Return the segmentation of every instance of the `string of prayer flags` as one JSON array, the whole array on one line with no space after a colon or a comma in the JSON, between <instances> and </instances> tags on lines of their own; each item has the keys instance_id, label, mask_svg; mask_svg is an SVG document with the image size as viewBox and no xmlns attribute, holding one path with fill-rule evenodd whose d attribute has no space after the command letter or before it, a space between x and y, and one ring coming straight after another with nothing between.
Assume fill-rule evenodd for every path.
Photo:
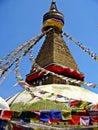
<instances>
[{"instance_id":1,"label":"string of prayer flags","mask_svg":"<svg viewBox=\"0 0 98 130\"><path fill-rule=\"evenodd\" d=\"M0 84L2 84L7 77L16 69L14 68L10 70L2 77L1 81L0 79Z\"/></svg>"},{"instance_id":2,"label":"string of prayer flags","mask_svg":"<svg viewBox=\"0 0 98 130\"><path fill-rule=\"evenodd\" d=\"M43 33L37 36L32 39L31 39L18 47L12 51L6 56L4 56L0 61L0 65L1 63L2 65L0 67L0 77L2 77L2 75L12 67L17 60L18 59L22 59L23 57L24 56L28 53L39 40L48 32L52 29L52 28ZM4 64L2 64L4 62L2 61L6 61L6 60L8 61Z\"/></svg>"},{"instance_id":3,"label":"string of prayer flags","mask_svg":"<svg viewBox=\"0 0 98 130\"><path fill-rule=\"evenodd\" d=\"M13 58L17 56L17 54L21 52L25 47L25 50L30 43L31 45L31 43L36 41L36 38L38 38L38 36L34 38L33 38L28 41L27 41L21 45L19 46L15 49L9 53L1 59L0 60L0 64L6 60L10 57L14 57Z\"/></svg>"},{"instance_id":4,"label":"string of prayer flags","mask_svg":"<svg viewBox=\"0 0 98 130\"><path fill-rule=\"evenodd\" d=\"M3 62L4 59L5 61L8 57L9 56L12 57L8 60L10 61L8 61L4 64L1 66L0 65L1 70L0 68L1 71L0 76L1 78L2 76L5 72L5 71L9 71L7 70L13 66L13 65L17 60L17 59L21 57L22 59L24 55L25 56L28 52L28 51L31 47L32 46L33 46L40 36L38 38L38 36L33 40L31 41L35 41L32 43L30 42L31 40L22 45L17 48L13 51L11 52L1 60ZM12 54L13 52L13 56ZM11 56L10 55L11 53Z\"/></svg>"},{"instance_id":5,"label":"string of prayer flags","mask_svg":"<svg viewBox=\"0 0 98 130\"><path fill-rule=\"evenodd\" d=\"M19 54L19 52L18 52L14 55L13 55L9 61L4 65L0 66L2 68L4 69L0 69L0 76L1 78L3 74L7 71L9 70L7 69L10 69L13 65L15 63L22 59L25 54L26 56L27 50L26 52L21 54L20 56ZM17 57L18 54L19 56L18 58L15 59L15 56ZM22 49L23 49L23 48L22 47Z\"/></svg>"},{"instance_id":6,"label":"string of prayer flags","mask_svg":"<svg viewBox=\"0 0 98 130\"><path fill-rule=\"evenodd\" d=\"M66 33L64 31L64 36L66 36L66 38L72 41L81 48L84 52L88 53L90 57L91 57L96 61L98 62L98 55L97 57L96 53L94 53L91 51L89 51L91 50L87 48L78 41L76 40L72 37Z\"/></svg>"},{"instance_id":7,"label":"string of prayer flags","mask_svg":"<svg viewBox=\"0 0 98 130\"><path fill-rule=\"evenodd\" d=\"M49 110L33 111L26 111L18 112L18 116L16 116L17 111L7 111L7 115L6 116L6 110L2 111L5 113L0 119L0 129L5 130L3 129L17 130L15 129L20 130L36 130L40 127L42 127L38 125L36 125L36 119L38 123L39 122L43 123L41 122L47 122L47 126L49 124L56 123L65 122L69 124L74 126L76 125L87 126L87 128L91 125L92 125L94 129L94 123L98 123L98 118L97 116L89 115L89 111L87 111L82 109L79 111L83 113L81 114L83 115L78 114L78 110L76 110L77 114L72 114L72 111L74 110ZM35 124L36 127L34 127L34 122ZM44 123L42 126L43 127L44 127ZM83 110L85 112L82 112ZM4 118L7 117L9 118ZM85 114L86 112L86 116ZM52 126L51 127L52 129Z\"/></svg>"}]
</instances>

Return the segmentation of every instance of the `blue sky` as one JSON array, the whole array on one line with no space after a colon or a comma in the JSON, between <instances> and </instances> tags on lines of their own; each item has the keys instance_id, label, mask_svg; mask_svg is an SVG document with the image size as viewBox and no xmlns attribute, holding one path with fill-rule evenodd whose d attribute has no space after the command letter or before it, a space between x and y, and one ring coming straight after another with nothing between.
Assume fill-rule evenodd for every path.
<instances>
[{"instance_id":1,"label":"blue sky","mask_svg":"<svg viewBox=\"0 0 98 130\"><path fill-rule=\"evenodd\" d=\"M33 37L36 36L41 33L41 31L43 15L44 14L48 11L50 6L51 0L0 0L0 59L14 49L23 43L27 41ZM63 31L67 33L84 45L89 49L98 55L98 5L98 1L96 0L56 0L56 3L59 11L63 13L65 17L65 24L63 30ZM77 63L80 70L82 72L85 74L85 80L86 82L90 82L98 84L98 62L97 62L91 58L88 54L84 52L76 45L72 42L68 40L64 37L64 39L66 42ZM0 96L4 98L11 96L16 93L22 91L23 89L19 86L14 87L14 85L17 81L13 72L0 86ZM31 63L28 56L27 56L22 59L20 66L21 73L24 79L25 79L25 75L29 73L32 64ZM34 56L37 56L36 55L39 50L41 45L42 45L43 39L34 47L33 52ZM91 90L93 91L97 93L98 93L98 86L96 86L96 88Z\"/></svg>"}]
</instances>

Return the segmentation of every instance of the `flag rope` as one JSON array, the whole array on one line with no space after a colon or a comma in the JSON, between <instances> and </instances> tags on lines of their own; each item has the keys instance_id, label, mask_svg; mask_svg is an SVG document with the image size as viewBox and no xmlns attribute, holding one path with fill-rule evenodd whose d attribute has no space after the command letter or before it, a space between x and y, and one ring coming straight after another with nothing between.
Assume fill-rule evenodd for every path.
<instances>
[{"instance_id":1,"label":"flag rope","mask_svg":"<svg viewBox=\"0 0 98 130\"><path fill-rule=\"evenodd\" d=\"M83 46L81 42L80 44L80 42L76 40L68 34L64 32L63 35L68 39L72 41L81 48L84 52L88 53L90 57L92 57L97 63L98 61L98 56L97 56L95 52L94 54L91 50L90 52L90 49L86 48L84 44Z\"/></svg>"}]
</instances>

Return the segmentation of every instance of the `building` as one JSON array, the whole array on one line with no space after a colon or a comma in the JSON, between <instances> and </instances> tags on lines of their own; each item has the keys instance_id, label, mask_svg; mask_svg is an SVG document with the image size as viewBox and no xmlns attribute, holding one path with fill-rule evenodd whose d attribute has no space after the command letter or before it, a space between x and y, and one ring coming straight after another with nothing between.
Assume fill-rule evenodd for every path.
<instances>
[{"instance_id":1,"label":"building","mask_svg":"<svg viewBox=\"0 0 98 130\"><path fill-rule=\"evenodd\" d=\"M62 31L63 33L64 19L64 15L60 12L58 10L55 2L53 1L52 0L50 8L48 12L44 14L43 18L43 22L42 31L43 32L47 31L50 27L51 28L53 29L47 33L43 44L35 60L37 64L43 68L44 68L51 71L61 75L66 76L69 78L72 78L83 81L84 79L84 75L81 73L80 72L78 66L75 61L66 43L63 38ZM27 75L26 80L29 84L34 86L50 84L74 84L66 81L49 74L50 75L47 75L48 78L42 74L43 75L39 75L40 72L35 72L35 70L34 65L33 65L29 74ZM43 80L44 79L46 80Z\"/></svg>"},{"instance_id":2,"label":"building","mask_svg":"<svg viewBox=\"0 0 98 130\"><path fill-rule=\"evenodd\" d=\"M31 110L48 110L53 109L53 110L57 109L61 110L66 108L66 103L67 103L72 99L84 101L89 102L96 104L97 102L98 95L86 89L80 87L80 85L75 82L72 82L68 79L71 79L75 81L83 82L84 80L84 75L80 71L77 64L76 64L75 60L70 51L66 43L63 38L63 33L64 19L64 15L60 12L58 10L55 2L52 0L50 8L48 12L44 14L43 19L42 31L43 33L49 29L52 29L46 33L45 39L41 48L39 51L37 56L35 60L38 65L42 67L45 71L40 70L36 70L36 69L35 65L32 66L29 74L26 75L26 82L31 86L30 88L32 92L35 95L31 96L26 90L20 93L18 93L13 96L7 100L8 103L11 109L16 111ZM47 73L48 71L53 72L51 73ZM62 96L59 98L60 94Z\"/></svg>"},{"instance_id":3,"label":"building","mask_svg":"<svg viewBox=\"0 0 98 130\"><path fill-rule=\"evenodd\" d=\"M89 103L90 105L94 104L97 104L98 94L96 94L84 88L83 88L79 86L81 85L76 82L72 82L75 81L84 82L84 77L83 73L81 73L76 62L63 38L63 37L64 15L60 12L58 10L56 4L56 2L52 0L50 8L48 12L44 14L43 19L42 31L43 33L49 30L45 35L45 39L41 47L35 60L36 64L34 64L31 68L30 73L26 75L26 79L25 80L26 82L23 81L24 86L27 85L30 87L25 90L25 91L18 93L7 99L7 103L9 104L10 109L17 113L18 110L18 116L16 115L15 120L19 120L21 122L20 118L21 116L23 122L26 122L26 128L29 126L33 127L37 128L40 127L43 129L50 129L50 126L44 125L40 125L40 122L46 122L51 124L53 122L57 123L57 127L53 127L53 129L58 129L58 123L60 120L63 124L62 129L66 129L68 124L73 126L69 127L68 125L68 129L75 129L75 127L74 126L77 126L76 130L77 129L81 129L82 125L86 125L82 127L84 130L87 125L87 130L88 129L93 129L93 127L89 128L88 127L90 124L91 126L89 119L92 119L91 118L88 113L86 107ZM97 122L98 122L97 117L94 120L92 115L97 114L91 111L92 116L91 114L93 120ZM36 65L40 66L43 69L36 69ZM30 92L34 93L30 95L30 93L26 90L30 88ZM77 106L72 107L71 104L76 105L77 103ZM36 124L35 118L39 123L39 124ZM30 125L28 125L26 121L29 121ZM62 118L63 113L66 117ZM55 119L59 119L59 117L61 117L59 121ZM36 119L34 115L38 115L36 117ZM80 118L82 120L82 124L80 120ZM33 119L33 123L30 122ZM64 114L62 111L63 110L64 110ZM42 113L42 118L41 116ZM67 125L65 124L68 123Z\"/></svg>"}]
</instances>

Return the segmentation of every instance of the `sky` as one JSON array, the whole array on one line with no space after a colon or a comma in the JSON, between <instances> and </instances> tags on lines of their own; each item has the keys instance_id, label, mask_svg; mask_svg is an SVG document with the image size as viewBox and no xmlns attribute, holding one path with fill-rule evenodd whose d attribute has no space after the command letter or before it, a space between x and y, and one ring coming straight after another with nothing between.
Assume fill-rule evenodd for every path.
<instances>
[{"instance_id":1,"label":"sky","mask_svg":"<svg viewBox=\"0 0 98 130\"><path fill-rule=\"evenodd\" d=\"M0 59L5 56L10 52L23 43L36 36L40 34L41 32L43 16L45 13L49 11L51 0L0 0ZM65 32L84 45L93 52L97 54L98 56L98 0L55 0L58 10L64 14L65 20L65 24L63 28L63 32ZM93 83L98 84L98 62L97 62L93 59L86 53L81 50L75 43L70 41L64 37L63 37L71 52L75 60L78 65L80 71L84 73L85 77L85 81ZM4 98L5 99L19 92L23 91L23 90L19 85L15 86L17 82L14 72L10 74L0 86L0 96ZM32 65L30 61L29 62L29 57L27 54L27 56L23 58L20 64L20 70L23 78L25 81L26 73L27 75L30 71ZM42 44L44 39L41 39L33 49L33 54L36 58L36 56ZM84 86L88 89L95 92L96 93L98 93L98 86L95 87L97 88L92 88Z\"/></svg>"}]
</instances>

